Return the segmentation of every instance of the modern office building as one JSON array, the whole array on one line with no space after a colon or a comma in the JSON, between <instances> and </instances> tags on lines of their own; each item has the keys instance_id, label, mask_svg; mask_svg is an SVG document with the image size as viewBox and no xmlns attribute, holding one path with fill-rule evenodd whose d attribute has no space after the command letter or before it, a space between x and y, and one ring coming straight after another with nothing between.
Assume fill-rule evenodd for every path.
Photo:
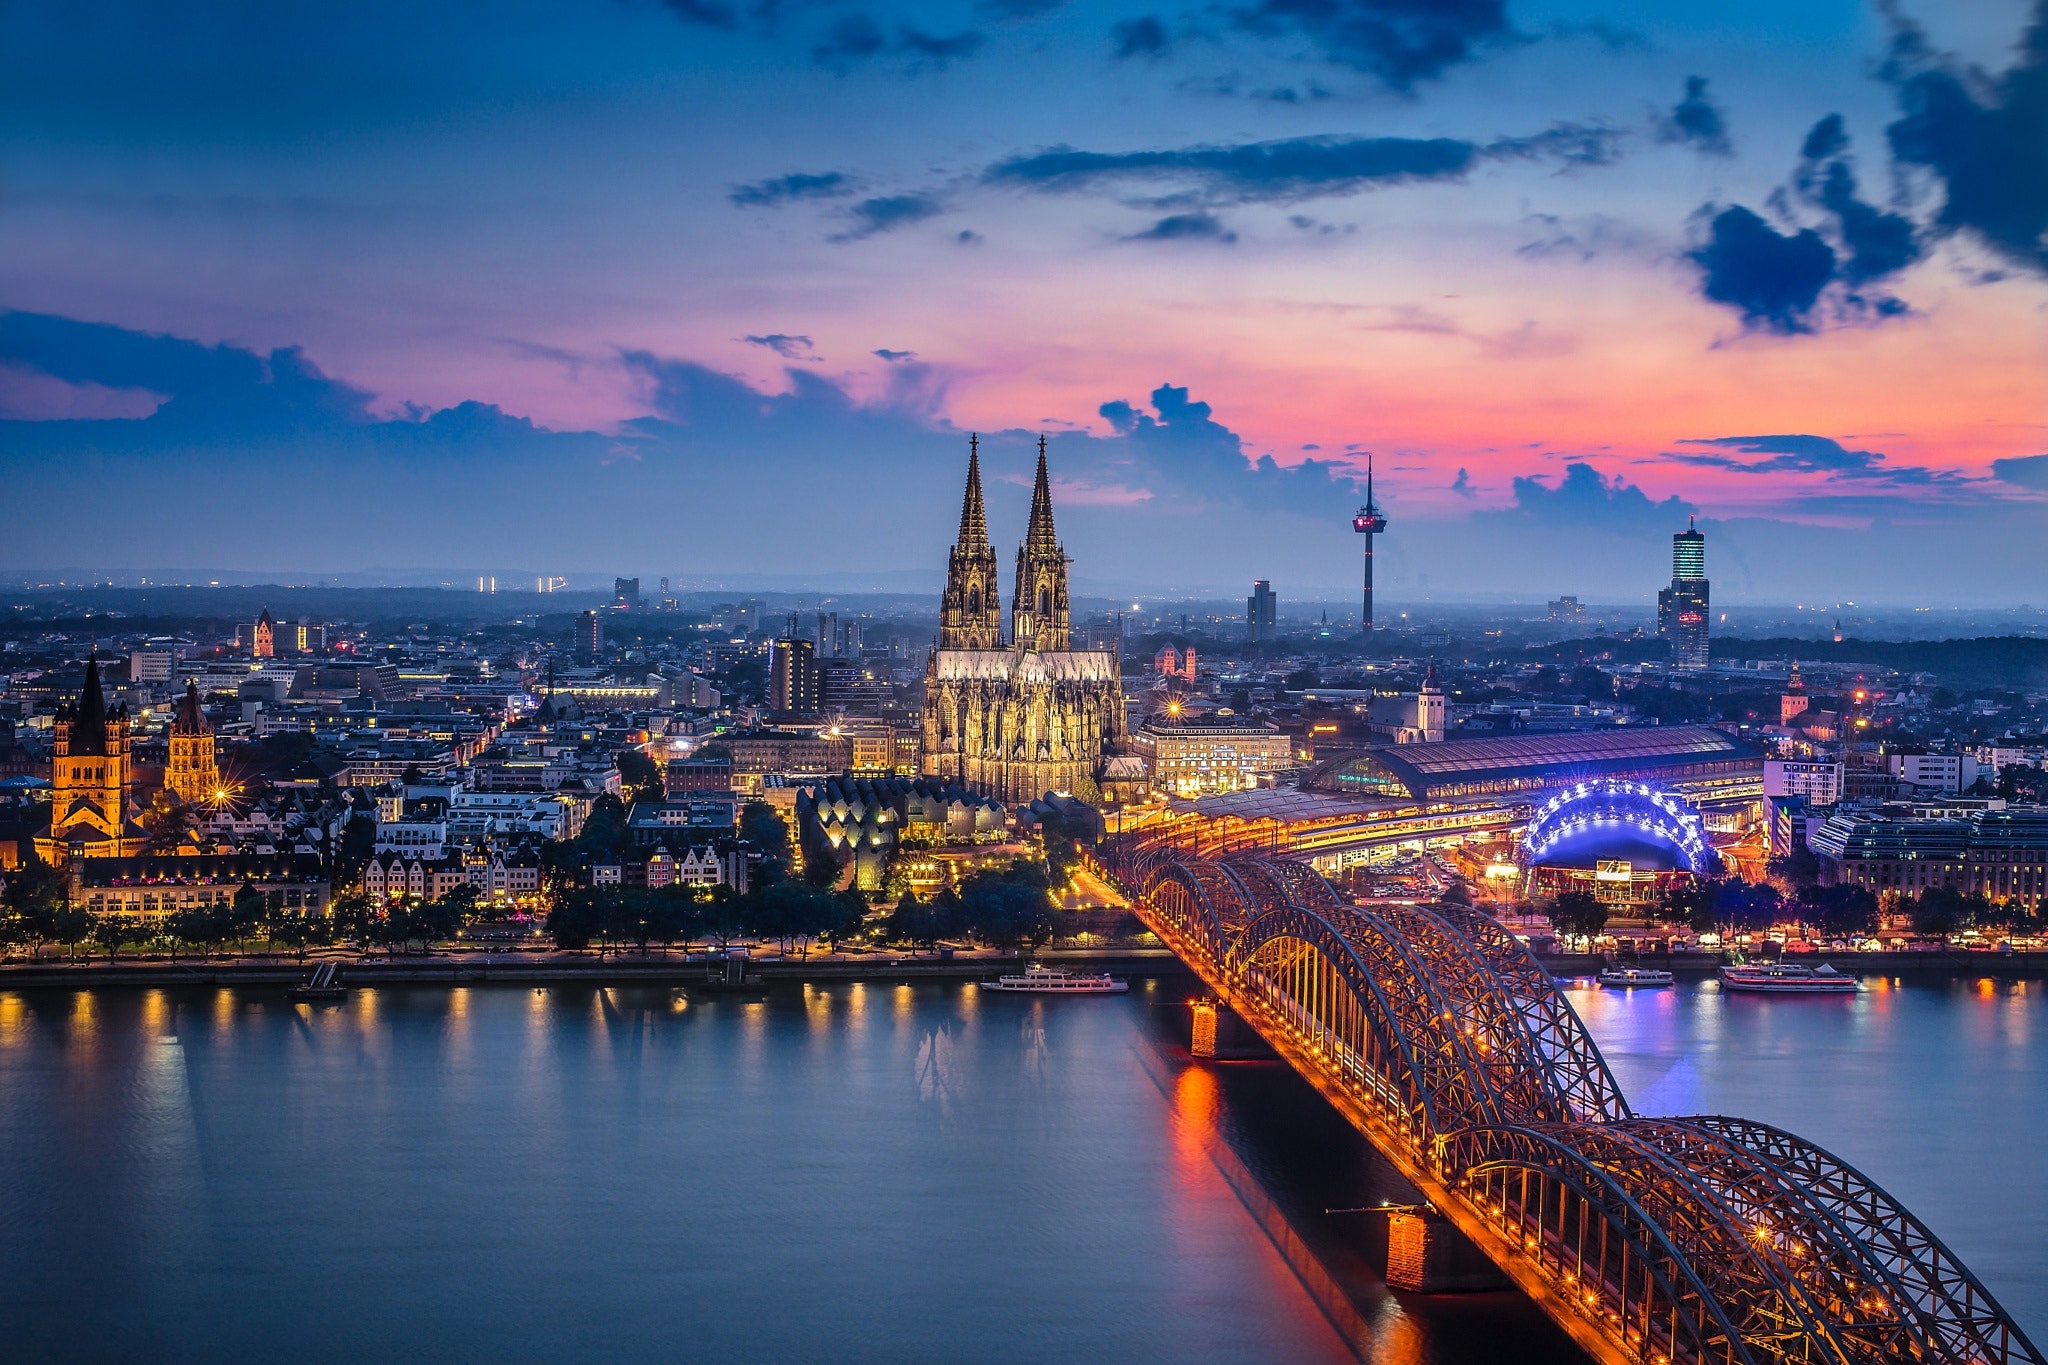
<instances>
[{"instance_id":1,"label":"modern office building","mask_svg":"<svg viewBox=\"0 0 2048 1365\"><path fill-rule=\"evenodd\" d=\"M1658 633L1670 642L1672 665L1677 668L1702 669L1709 665L1709 586L1705 565L1705 536L1689 522L1688 529L1673 536L1671 585L1658 594Z\"/></svg>"},{"instance_id":2,"label":"modern office building","mask_svg":"<svg viewBox=\"0 0 2048 1365\"><path fill-rule=\"evenodd\" d=\"M577 619L574 636L575 651L579 658L587 662L597 660L603 654L603 621L595 611L585 610Z\"/></svg>"},{"instance_id":3,"label":"modern office building","mask_svg":"<svg viewBox=\"0 0 2048 1365\"><path fill-rule=\"evenodd\" d=\"M772 711L793 713L810 713L819 710L818 669L812 642L790 636L773 642L769 683L769 704Z\"/></svg>"},{"instance_id":4,"label":"modern office building","mask_svg":"<svg viewBox=\"0 0 2048 1365\"><path fill-rule=\"evenodd\" d=\"M1825 885L1856 884L1877 892L1915 894L1931 887L1945 887L1998 902L2013 901L2037 908L2048 893L2048 809L2019 807L1976 812L1964 818L1896 818L1867 813L1839 812L1809 834L1809 845L1820 861L1820 881Z\"/></svg>"},{"instance_id":5,"label":"modern office building","mask_svg":"<svg viewBox=\"0 0 2048 1365\"><path fill-rule=\"evenodd\" d=\"M1254 644L1269 643L1277 639L1276 615L1277 599L1269 580L1256 580L1247 602L1247 640Z\"/></svg>"},{"instance_id":6,"label":"modern office building","mask_svg":"<svg viewBox=\"0 0 2048 1365\"><path fill-rule=\"evenodd\" d=\"M1766 759L1764 767L1764 795L1771 798L1804 797L1814 806L1830 806L1841 800L1844 784L1844 763L1837 761Z\"/></svg>"}]
</instances>

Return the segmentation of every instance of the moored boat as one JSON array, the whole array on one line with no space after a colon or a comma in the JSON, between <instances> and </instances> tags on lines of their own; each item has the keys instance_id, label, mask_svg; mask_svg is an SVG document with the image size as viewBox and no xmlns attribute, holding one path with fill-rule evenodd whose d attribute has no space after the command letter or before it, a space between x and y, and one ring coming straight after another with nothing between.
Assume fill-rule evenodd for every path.
<instances>
[{"instance_id":1,"label":"moored boat","mask_svg":"<svg viewBox=\"0 0 2048 1365\"><path fill-rule=\"evenodd\" d=\"M1093 974L1073 973L1062 969L1033 967L1021 974L1006 974L993 983L985 983L984 988L997 991L1063 994L1099 994L1128 992L1128 981L1114 978L1106 973Z\"/></svg>"},{"instance_id":2,"label":"moored boat","mask_svg":"<svg viewBox=\"0 0 2048 1365\"><path fill-rule=\"evenodd\" d=\"M1664 970L1630 967L1609 967L1599 972L1598 981L1603 987L1624 988L1651 988L1668 987L1674 984L1673 974Z\"/></svg>"},{"instance_id":3,"label":"moored boat","mask_svg":"<svg viewBox=\"0 0 2048 1365\"><path fill-rule=\"evenodd\" d=\"M1827 963L1814 968L1799 964L1775 963L1722 967L1719 974L1722 985L1729 990L1764 993L1852 994L1861 989L1855 978L1837 972Z\"/></svg>"}]
</instances>

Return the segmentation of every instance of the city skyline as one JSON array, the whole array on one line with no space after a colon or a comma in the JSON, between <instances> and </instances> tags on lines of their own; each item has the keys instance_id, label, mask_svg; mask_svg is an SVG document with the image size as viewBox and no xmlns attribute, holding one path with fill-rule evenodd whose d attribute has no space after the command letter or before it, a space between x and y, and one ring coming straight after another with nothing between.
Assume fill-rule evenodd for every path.
<instances>
[{"instance_id":1,"label":"city skyline","mask_svg":"<svg viewBox=\"0 0 2048 1365\"><path fill-rule=\"evenodd\" d=\"M1354 576L1346 525L1370 451L1396 528L1379 553L1388 594L1477 593L1495 582L1630 601L1655 590L1659 541L1692 515L1715 541L1721 599L2021 602L2048 566L2035 526L2048 488L2048 423L2035 336L2043 303L2039 123L2048 39L2040 0L1933 10L1830 3L1790 17L1735 5L1706 16L1480 3L1404 27L1365 0L1314 13L1279 4L1216 16L1027 4L783 16L710 4L536 8L482 36L454 18L284 16L257 28L209 10L162 34L139 12L94 38L63 13L11 9L1 24L15 119L0 242L0 464L22 506L96 507L111 548L62 513L15 528L2 569L260 566L304 573L503 562L506 543L548 546L536 570L605 574L623 561L697 574L825 573L853 553L877 571L915 571L944 536L951 469L968 431L984 432L992 516L1023 509L1036 434L1050 434L1061 506L1098 584L1240 592L1256 577L1335 596Z\"/></svg>"}]
</instances>

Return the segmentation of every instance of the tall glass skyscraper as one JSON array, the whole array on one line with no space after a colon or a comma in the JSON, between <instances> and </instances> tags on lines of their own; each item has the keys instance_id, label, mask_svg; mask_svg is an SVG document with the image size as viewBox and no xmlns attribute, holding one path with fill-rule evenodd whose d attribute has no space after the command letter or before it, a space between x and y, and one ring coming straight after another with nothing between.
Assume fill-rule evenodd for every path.
<instances>
[{"instance_id":1,"label":"tall glass skyscraper","mask_svg":"<svg viewBox=\"0 0 2048 1365\"><path fill-rule=\"evenodd\" d=\"M1268 580L1256 580L1253 586L1253 592L1248 598L1247 639L1254 643L1267 643L1277 639L1276 609L1277 599Z\"/></svg>"},{"instance_id":2,"label":"tall glass skyscraper","mask_svg":"<svg viewBox=\"0 0 2048 1365\"><path fill-rule=\"evenodd\" d=\"M1658 631L1671 645L1671 662L1677 668L1706 668L1709 662L1709 584L1705 573L1705 535L1697 530L1689 518L1688 529L1673 536L1671 586L1658 592Z\"/></svg>"}]
</instances>

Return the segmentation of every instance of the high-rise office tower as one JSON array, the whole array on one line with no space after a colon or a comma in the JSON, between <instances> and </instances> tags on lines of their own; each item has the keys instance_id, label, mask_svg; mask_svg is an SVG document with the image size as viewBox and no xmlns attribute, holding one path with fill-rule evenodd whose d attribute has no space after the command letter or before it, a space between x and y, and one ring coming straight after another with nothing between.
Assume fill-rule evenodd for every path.
<instances>
[{"instance_id":1,"label":"high-rise office tower","mask_svg":"<svg viewBox=\"0 0 2048 1365\"><path fill-rule=\"evenodd\" d=\"M1388 521L1374 501L1372 463L1370 455L1368 461L1368 481L1365 504L1355 513L1353 520L1354 531L1364 536L1363 567L1362 630L1369 633L1372 629L1374 601L1373 578L1374 538L1387 530Z\"/></svg>"},{"instance_id":2,"label":"high-rise office tower","mask_svg":"<svg viewBox=\"0 0 2048 1365\"><path fill-rule=\"evenodd\" d=\"M639 604L640 592L640 581L637 577L629 578L619 577L615 579L614 604L621 608L633 608Z\"/></svg>"},{"instance_id":3,"label":"high-rise office tower","mask_svg":"<svg viewBox=\"0 0 2048 1365\"><path fill-rule=\"evenodd\" d=\"M1688 530L1674 534L1672 556L1673 574L1670 586L1658 593L1658 632L1670 642L1672 665L1679 668L1706 668L1709 662L1709 583L1706 575L1704 534L1698 531L1689 517Z\"/></svg>"},{"instance_id":4,"label":"high-rise office tower","mask_svg":"<svg viewBox=\"0 0 2048 1365\"><path fill-rule=\"evenodd\" d=\"M573 640L575 651L579 658L586 662L593 662L602 656L603 648L603 629L602 620L594 610L585 610L577 619Z\"/></svg>"},{"instance_id":5,"label":"high-rise office tower","mask_svg":"<svg viewBox=\"0 0 2048 1365\"><path fill-rule=\"evenodd\" d=\"M1277 639L1276 618L1277 599L1268 580L1255 580L1251 594L1247 600L1247 639L1253 643L1266 643Z\"/></svg>"},{"instance_id":6,"label":"high-rise office tower","mask_svg":"<svg viewBox=\"0 0 2048 1365\"><path fill-rule=\"evenodd\" d=\"M816 658L811 641L795 638L793 633L774 642L769 681L769 703L771 710L782 712L809 713L818 710L818 690Z\"/></svg>"}]
</instances>

